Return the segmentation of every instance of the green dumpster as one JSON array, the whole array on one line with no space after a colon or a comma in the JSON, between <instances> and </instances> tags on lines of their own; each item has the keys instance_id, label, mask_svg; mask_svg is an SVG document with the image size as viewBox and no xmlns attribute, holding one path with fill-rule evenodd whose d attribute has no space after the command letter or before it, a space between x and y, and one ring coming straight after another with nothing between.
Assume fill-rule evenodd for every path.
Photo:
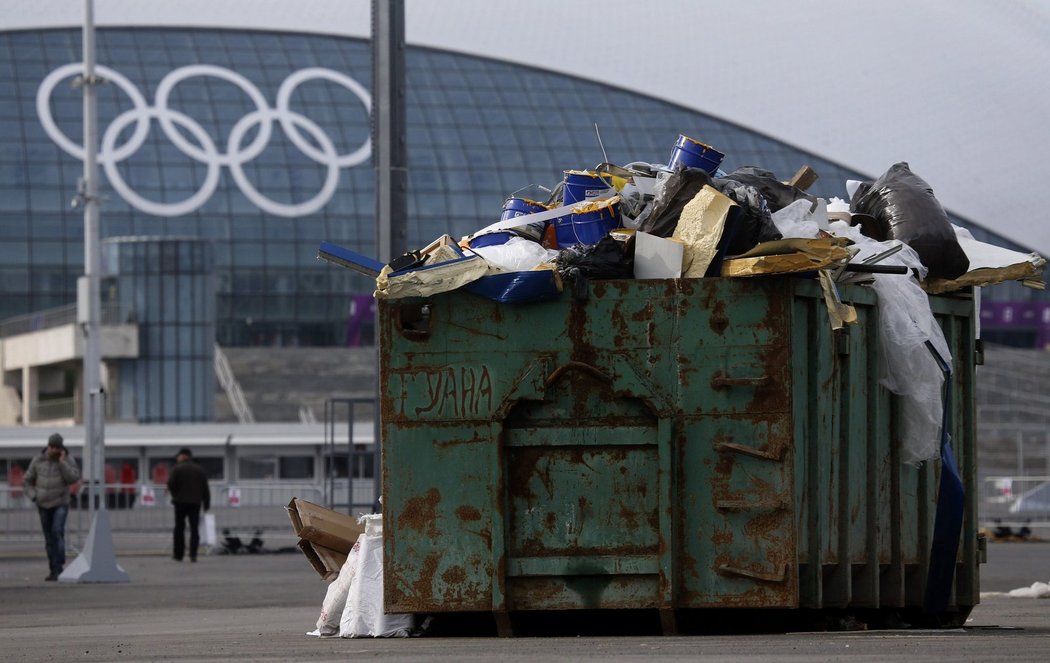
<instances>
[{"instance_id":1,"label":"green dumpster","mask_svg":"<svg viewBox=\"0 0 1050 663\"><path fill-rule=\"evenodd\" d=\"M705 609L865 609L920 613L929 565L940 462L906 465L900 460L899 403L879 382L878 312L874 291L856 286L841 287L842 298L857 307L858 323L832 332L821 290L814 279L775 277L758 279L622 280L592 282L586 298L566 292L558 301L524 306L500 305L461 291L418 300L380 301L381 413L386 611L425 613L491 611L505 634L516 612L636 608L657 610L670 633L682 611ZM953 588L942 622L960 623L978 601L978 540L975 509L974 305L970 296L930 298L953 355L951 437L966 496Z\"/></svg>"}]
</instances>

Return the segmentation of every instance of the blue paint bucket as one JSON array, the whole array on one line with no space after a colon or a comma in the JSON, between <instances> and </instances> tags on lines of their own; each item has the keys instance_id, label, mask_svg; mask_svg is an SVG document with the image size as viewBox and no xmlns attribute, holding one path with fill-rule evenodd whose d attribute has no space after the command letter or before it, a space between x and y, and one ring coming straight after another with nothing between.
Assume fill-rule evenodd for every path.
<instances>
[{"instance_id":1,"label":"blue paint bucket","mask_svg":"<svg viewBox=\"0 0 1050 663\"><path fill-rule=\"evenodd\" d=\"M469 247L474 248L504 244L514 237L521 237L539 242L542 238L547 225L545 221L528 223L501 231L492 232L477 236L470 240ZM502 221L509 220L517 217L544 211L548 209L546 205L532 200L512 197L505 201L500 219Z\"/></svg>"},{"instance_id":2,"label":"blue paint bucket","mask_svg":"<svg viewBox=\"0 0 1050 663\"><path fill-rule=\"evenodd\" d=\"M680 163L684 166L702 169L713 176L726 155L705 144L681 134L673 147L668 166L673 169Z\"/></svg>"},{"instance_id":3,"label":"blue paint bucket","mask_svg":"<svg viewBox=\"0 0 1050 663\"><path fill-rule=\"evenodd\" d=\"M615 193L610 190L611 178L608 174L591 171L584 171L564 170L563 205L569 205L596 198L607 193Z\"/></svg>"},{"instance_id":4,"label":"blue paint bucket","mask_svg":"<svg viewBox=\"0 0 1050 663\"><path fill-rule=\"evenodd\" d=\"M573 208L570 215L555 219L556 235L559 247L566 247L578 244L592 245L597 243L613 229L620 227L621 221L618 197L594 202L580 203Z\"/></svg>"},{"instance_id":5,"label":"blue paint bucket","mask_svg":"<svg viewBox=\"0 0 1050 663\"><path fill-rule=\"evenodd\" d=\"M547 205L528 199L511 197L505 201L500 219L503 221L547 210ZM538 241L542 239L546 225L546 221L539 221L512 228L511 231L521 236Z\"/></svg>"},{"instance_id":6,"label":"blue paint bucket","mask_svg":"<svg viewBox=\"0 0 1050 663\"><path fill-rule=\"evenodd\" d=\"M511 238L519 236L511 232L505 231L497 231L476 236L469 241L469 248L475 248L506 244Z\"/></svg>"}]
</instances>

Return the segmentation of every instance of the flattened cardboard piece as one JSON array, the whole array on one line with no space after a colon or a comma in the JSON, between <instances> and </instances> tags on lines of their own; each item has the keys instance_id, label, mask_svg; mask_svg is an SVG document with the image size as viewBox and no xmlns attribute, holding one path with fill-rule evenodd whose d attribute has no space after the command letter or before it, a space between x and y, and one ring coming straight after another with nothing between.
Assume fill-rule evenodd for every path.
<instances>
[{"instance_id":1,"label":"flattened cardboard piece","mask_svg":"<svg viewBox=\"0 0 1050 663\"><path fill-rule=\"evenodd\" d=\"M337 577L349 554L333 550L316 544L311 542L312 549L323 565L326 573L322 576L324 580L333 580Z\"/></svg>"},{"instance_id":2,"label":"flattened cardboard piece","mask_svg":"<svg viewBox=\"0 0 1050 663\"><path fill-rule=\"evenodd\" d=\"M922 284L925 291L931 294L947 292L970 286L988 286L1016 279L1028 288L1045 289L1042 276L1047 261L1043 257L1035 253L1022 253L976 240L964 229L954 226L957 239L970 262L970 270L955 280L930 279Z\"/></svg>"},{"instance_id":3,"label":"flattened cardboard piece","mask_svg":"<svg viewBox=\"0 0 1050 663\"><path fill-rule=\"evenodd\" d=\"M849 324L855 324L858 318L855 308L842 302L835 282L829 270L819 270L819 279L832 330L838 330Z\"/></svg>"},{"instance_id":4,"label":"flattened cardboard piece","mask_svg":"<svg viewBox=\"0 0 1050 663\"><path fill-rule=\"evenodd\" d=\"M331 510L298 498L293 498L288 507L290 517L296 535L314 544L344 555L348 553L364 529L354 517ZM296 530L297 521L291 515L295 511L299 526Z\"/></svg>"},{"instance_id":5,"label":"flattened cardboard piece","mask_svg":"<svg viewBox=\"0 0 1050 663\"><path fill-rule=\"evenodd\" d=\"M830 238L808 239L794 238L761 243L746 254L723 261L721 274L725 277L746 277L762 275L793 273L821 269L849 259L852 253L843 246L845 240L841 238Z\"/></svg>"},{"instance_id":6,"label":"flattened cardboard piece","mask_svg":"<svg viewBox=\"0 0 1050 663\"><path fill-rule=\"evenodd\" d=\"M374 296L378 299L394 299L417 296L424 297L456 289L483 277L489 271L489 265L480 255L470 254L463 257L445 261L404 272L392 272L387 265L376 279L376 289Z\"/></svg>"},{"instance_id":7,"label":"flattened cardboard piece","mask_svg":"<svg viewBox=\"0 0 1050 663\"><path fill-rule=\"evenodd\" d=\"M302 527L302 522L299 516L296 501L298 498L293 497L289 504L285 507L290 519L294 534L298 537Z\"/></svg>"},{"instance_id":8,"label":"flattened cardboard piece","mask_svg":"<svg viewBox=\"0 0 1050 663\"><path fill-rule=\"evenodd\" d=\"M663 238L644 232L635 232L634 277L638 279L650 279L681 278L685 247L682 242Z\"/></svg>"},{"instance_id":9,"label":"flattened cardboard piece","mask_svg":"<svg viewBox=\"0 0 1050 663\"><path fill-rule=\"evenodd\" d=\"M731 209L738 206L732 200L709 185L705 185L683 209L673 236L685 244L682 277L687 278L700 278L704 276L716 255L728 215Z\"/></svg>"},{"instance_id":10,"label":"flattened cardboard piece","mask_svg":"<svg viewBox=\"0 0 1050 663\"><path fill-rule=\"evenodd\" d=\"M319 575L324 580L332 580L338 577L338 570L333 571L328 568L327 561L322 559L313 545L308 541L304 539L300 539L297 544L311 566ZM331 558L327 554L326 557Z\"/></svg>"}]
</instances>

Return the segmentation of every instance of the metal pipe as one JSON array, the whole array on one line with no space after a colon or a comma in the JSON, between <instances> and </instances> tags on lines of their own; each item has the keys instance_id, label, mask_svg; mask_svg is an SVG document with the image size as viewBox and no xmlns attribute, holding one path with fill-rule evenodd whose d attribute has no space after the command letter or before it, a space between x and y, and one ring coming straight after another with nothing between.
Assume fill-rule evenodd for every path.
<instances>
[{"instance_id":1,"label":"metal pipe","mask_svg":"<svg viewBox=\"0 0 1050 663\"><path fill-rule=\"evenodd\" d=\"M79 301L84 337L83 370L83 390L86 400L84 409L85 439L85 460L88 464L89 481L94 489L90 510L93 515L95 508L104 508L104 503L98 494L98 488L104 480L104 442L100 418L104 415L104 410L99 406L102 398L100 341L100 277L101 263L99 233L99 184L96 86L98 82L95 72L95 33L93 0L84 0L83 55L84 73L81 81L83 100L84 168L78 199L84 210L84 255L86 291L82 290L78 293L83 301Z\"/></svg>"}]
</instances>

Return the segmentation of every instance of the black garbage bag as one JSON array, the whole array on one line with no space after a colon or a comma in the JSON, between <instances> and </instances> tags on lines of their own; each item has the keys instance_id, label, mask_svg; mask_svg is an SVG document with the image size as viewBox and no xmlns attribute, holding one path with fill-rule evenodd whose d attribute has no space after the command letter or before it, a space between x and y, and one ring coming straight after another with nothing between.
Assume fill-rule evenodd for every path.
<instances>
[{"instance_id":1,"label":"black garbage bag","mask_svg":"<svg viewBox=\"0 0 1050 663\"><path fill-rule=\"evenodd\" d=\"M705 185L711 184L711 177L700 168L678 167L670 176L652 203L641 212L636 220L640 231L661 237L670 237L675 230L683 209Z\"/></svg>"},{"instance_id":2,"label":"black garbage bag","mask_svg":"<svg viewBox=\"0 0 1050 663\"><path fill-rule=\"evenodd\" d=\"M557 270L564 280L575 281L581 279L610 279L633 278L634 264L633 243L628 244L607 236L594 245L577 245L561 250L555 260Z\"/></svg>"},{"instance_id":3,"label":"black garbage bag","mask_svg":"<svg viewBox=\"0 0 1050 663\"><path fill-rule=\"evenodd\" d=\"M752 166L747 166L736 169L721 179L730 180L754 187L766 201L768 209L772 213L778 211L800 199L805 199L816 205L817 198L793 186L782 182L770 171Z\"/></svg>"},{"instance_id":4,"label":"black garbage bag","mask_svg":"<svg viewBox=\"0 0 1050 663\"><path fill-rule=\"evenodd\" d=\"M747 252L760 242L779 240L782 236L773 222L765 199L756 187L728 178L721 178L714 181L715 188L738 204L740 208L732 227L725 229L723 237L723 244L726 255L732 256Z\"/></svg>"},{"instance_id":5,"label":"black garbage bag","mask_svg":"<svg viewBox=\"0 0 1050 663\"><path fill-rule=\"evenodd\" d=\"M892 166L869 187L862 184L851 202L851 211L870 215L887 223L891 237L906 243L915 250L933 278L955 279L969 270L969 262L941 205L934 195L932 188L920 177L912 172L905 161Z\"/></svg>"}]
</instances>

